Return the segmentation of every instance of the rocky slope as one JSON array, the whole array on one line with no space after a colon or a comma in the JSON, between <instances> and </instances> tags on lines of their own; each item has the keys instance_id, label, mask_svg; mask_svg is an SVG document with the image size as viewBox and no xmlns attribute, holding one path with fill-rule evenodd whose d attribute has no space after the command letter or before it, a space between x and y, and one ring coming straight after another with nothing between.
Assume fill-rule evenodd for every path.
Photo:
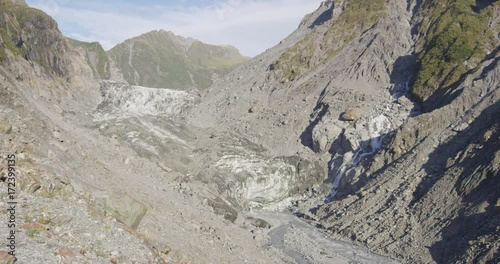
<instances>
[{"instance_id":1,"label":"rocky slope","mask_svg":"<svg viewBox=\"0 0 500 264\"><path fill-rule=\"evenodd\" d=\"M280 153L296 154L319 162L330 171L323 188L312 187L312 199L303 198L293 210L325 229L335 237L348 239L384 254L394 256L410 263L470 263L497 263L499 258L498 241L498 183L498 99L498 29L499 5L494 1L443 1L439 3L428 1L372 1L368 4L361 1L325 1L318 11L306 17L299 29L277 46L240 67L204 93L200 103L192 111L189 121L196 126L211 127L220 131L237 131L276 155ZM471 34L485 37L471 38ZM459 15L458 20L448 18Z\"/></svg>"},{"instance_id":2,"label":"rocky slope","mask_svg":"<svg viewBox=\"0 0 500 264\"><path fill-rule=\"evenodd\" d=\"M117 58L136 69L122 71L131 84L123 83L111 60L107 60L98 44L80 43L65 39L49 17L20 3L0 0L3 60L0 68L1 154L17 153L20 187L19 199L27 210L19 221L19 258L24 262L122 263L128 261L135 263L302 263L495 263L499 262L500 176L498 55L499 6L497 1L362 1L358 0L324 1L317 10L303 19L296 31L278 45L243 64L201 92L135 87L139 70L154 72L148 65L130 64L130 49L123 43ZM165 32L152 32L145 39L179 42L174 56L187 53L196 43ZM178 89L198 83L187 61L179 70ZM198 65L213 66L213 57L198 57ZM158 50L146 41L136 40L148 50ZM370 254L359 246L394 259ZM201 75L201 79L209 81L212 75ZM7 164L2 164L5 181ZM354 246L333 239L359 244ZM8 234L6 225L0 231Z\"/></svg>"},{"instance_id":3,"label":"rocky slope","mask_svg":"<svg viewBox=\"0 0 500 264\"><path fill-rule=\"evenodd\" d=\"M160 30L150 32L128 40L116 46L109 51L109 56L114 60L121 71L126 81L130 84L156 88L173 88L177 89L206 88L213 84L213 81L224 76L237 66L248 59L243 57L236 48L229 46L218 46L206 44L194 39L177 36L170 32Z\"/></svg>"},{"instance_id":4,"label":"rocky slope","mask_svg":"<svg viewBox=\"0 0 500 264\"><path fill-rule=\"evenodd\" d=\"M113 108L103 119L101 112L110 110L105 106L115 102L104 98L113 91L101 92L99 60L93 60L100 49L98 45L85 43L76 45L62 36L53 20L42 12L28 7L23 2L2 0L0 12L2 36L2 61L0 67L0 144L2 189L7 190L10 177L16 179L16 199L18 203L15 226L1 225L0 232L7 234L13 231L16 235L16 256L20 263L178 263L202 263L206 261L228 263L283 263L270 249L263 248L264 242L255 240L250 227L244 228L226 223L223 218L211 211L191 189L181 184L182 174L167 167L158 160L142 157L141 153L149 153L146 147L139 148L140 139L133 140L138 144L130 146L112 134L120 133L107 130L100 124L114 115ZM162 103L153 104L148 108L130 108L123 104L121 113L130 113L130 117L140 118L144 125L138 127L154 135L162 130L153 130L148 122L157 122L168 129L181 129L176 125L168 123L169 118L164 114L179 114L175 108L162 108L162 115L148 119L141 116ZM179 91L149 93L147 88L137 87L122 98L136 98L137 93L145 96L144 100L155 95L171 95L175 98L184 98ZM6 246L0 253L1 262L12 263L13 259L5 252ZM158 146L160 141L144 133L144 140ZM1 206L6 208L10 198L3 190ZM9 176L9 162L15 159L14 176ZM111 125L120 126L126 122L112 120ZM22 38L24 43L16 44ZM198 241L208 241L204 245Z\"/></svg>"}]
</instances>

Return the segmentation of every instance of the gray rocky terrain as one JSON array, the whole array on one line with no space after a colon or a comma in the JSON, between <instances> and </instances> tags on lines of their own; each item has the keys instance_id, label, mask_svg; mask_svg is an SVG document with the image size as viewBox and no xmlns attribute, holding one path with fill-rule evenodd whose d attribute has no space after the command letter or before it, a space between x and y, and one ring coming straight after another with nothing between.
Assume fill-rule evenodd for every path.
<instances>
[{"instance_id":1,"label":"gray rocky terrain","mask_svg":"<svg viewBox=\"0 0 500 264\"><path fill-rule=\"evenodd\" d=\"M111 59L100 72L95 46L64 39L51 18L19 1L0 0L3 52L0 68L0 137L2 208L8 208L9 155L15 155L17 218L15 229L1 223L0 234L16 231L16 255L20 263L494 263L500 262L500 176L498 32L500 7L496 1L455 1L473 5L454 6L452 1L439 0L441 6L453 6L443 11L428 1L324 1L316 12L306 15L295 32L274 47L243 64L200 92L183 87L153 88L129 85ZM422 29L445 20L432 20L437 11L444 13L465 6L483 22L486 42L464 61L449 60L446 65L457 63L447 79L440 79L447 66L443 66L424 85L420 84L431 64L424 63L442 36ZM0 250L0 263L14 263L6 250ZM463 65L467 66L454 83L446 84ZM21 37L26 41L18 48L11 40ZM454 35L455 43L463 36Z\"/></svg>"}]
</instances>

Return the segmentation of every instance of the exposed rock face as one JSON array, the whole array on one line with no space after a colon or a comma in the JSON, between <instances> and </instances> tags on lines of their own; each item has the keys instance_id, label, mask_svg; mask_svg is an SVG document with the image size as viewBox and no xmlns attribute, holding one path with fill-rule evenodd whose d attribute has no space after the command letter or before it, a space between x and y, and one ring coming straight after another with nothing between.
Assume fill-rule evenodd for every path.
<instances>
[{"instance_id":1,"label":"exposed rock face","mask_svg":"<svg viewBox=\"0 0 500 264\"><path fill-rule=\"evenodd\" d=\"M498 161L498 144L493 142L498 140L498 120L492 116L498 115L499 86L493 81L500 72L496 64L484 78L481 86L473 86L465 82L462 87L468 93L463 93L452 103L438 110L409 120L391 136L387 148L375 156L368 170L358 178L354 177L347 185L359 198L345 197L324 206L317 214L318 219L336 212L322 222L325 227L345 236L355 236L355 240L370 247L378 248L381 243L397 243L398 247L379 248L388 254L417 259L447 263L465 259L469 262L475 262L478 255L486 254L494 262L497 254L494 246L499 218L492 205L499 196ZM416 240L427 246L430 250L427 256L424 249L412 247ZM357 223L355 228L346 227L345 222L353 222ZM470 76L470 80L476 78L483 71L479 70ZM470 120L474 120L463 129L455 130ZM478 95L483 89L490 92L482 97ZM380 228L372 228L373 220L380 224ZM485 63L483 67L496 63L493 60ZM480 231L469 226L473 224L481 227ZM444 237L435 239L440 231ZM485 243L480 247L479 240ZM435 228L439 224L444 228Z\"/></svg>"},{"instance_id":2,"label":"exposed rock face","mask_svg":"<svg viewBox=\"0 0 500 264\"><path fill-rule=\"evenodd\" d=\"M81 56L85 58L89 66L92 70L95 79L110 79L112 76L112 62L108 55L101 45L97 42L89 43L71 39L67 38L68 43L76 48L79 53L81 53ZM115 80L119 80L119 76L114 75L113 78Z\"/></svg>"},{"instance_id":3,"label":"exposed rock face","mask_svg":"<svg viewBox=\"0 0 500 264\"><path fill-rule=\"evenodd\" d=\"M55 21L41 11L27 6L23 1L13 1L1 0L2 8L0 15L0 22L3 28L1 35L1 40L3 44L1 53L5 54L6 51L15 54L19 54L31 61L37 61L47 71L61 76L66 74L68 61L63 59L65 58L59 54L66 52L67 48L67 44L60 33ZM0 54L0 61L6 60L6 55Z\"/></svg>"}]
</instances>

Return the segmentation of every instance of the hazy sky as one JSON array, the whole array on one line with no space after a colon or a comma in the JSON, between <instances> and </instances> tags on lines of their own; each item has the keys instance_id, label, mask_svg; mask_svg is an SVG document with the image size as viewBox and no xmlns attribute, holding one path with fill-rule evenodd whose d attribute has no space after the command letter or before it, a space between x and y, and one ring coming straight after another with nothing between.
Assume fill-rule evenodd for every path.
<instances>
[{"instance_id":1,"label":"hazy sky","mask_svg":"<svg viewBox=\"0 0 500 264\"><path fill-rule=\"evenodd\" d=\"M181 0L168 1L152 0L133 1L129 0L120 1L116 0L25 0L29 5L41 9L50 15L57 21L62 32L69 37L85 41L99 41L107 50L126 39L154 30L165 29L186 37L192 37L211 44L229 44L237 47L244 55L255 56L278 43L282 39L296 29L304 15L313 11L319 6L321 0L197 0L193 1Z\"/></svg>"}]
</instances>

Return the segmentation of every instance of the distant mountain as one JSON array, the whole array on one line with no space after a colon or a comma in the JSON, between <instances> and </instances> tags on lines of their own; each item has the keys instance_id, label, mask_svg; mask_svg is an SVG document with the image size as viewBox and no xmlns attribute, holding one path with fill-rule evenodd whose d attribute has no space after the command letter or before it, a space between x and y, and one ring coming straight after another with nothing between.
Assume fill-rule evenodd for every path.
<instances>
[{"instance_id":1,"label":"distant mountain","mask_svg":"<svg viewBox=\"0 0 500 264\"><path fill-rule=\"evenodd\" d=\"M177 36L171 32L161 30L150 32L128 40L116 46L108 52L110 56L116 63L125 78L130 84L158 88L206 88L213 84L214 80L227 74L240 64L248 59L241 55L237 49L231 46L218 46L206 44L194 39Z\"/></svg>"}]
</instances>

